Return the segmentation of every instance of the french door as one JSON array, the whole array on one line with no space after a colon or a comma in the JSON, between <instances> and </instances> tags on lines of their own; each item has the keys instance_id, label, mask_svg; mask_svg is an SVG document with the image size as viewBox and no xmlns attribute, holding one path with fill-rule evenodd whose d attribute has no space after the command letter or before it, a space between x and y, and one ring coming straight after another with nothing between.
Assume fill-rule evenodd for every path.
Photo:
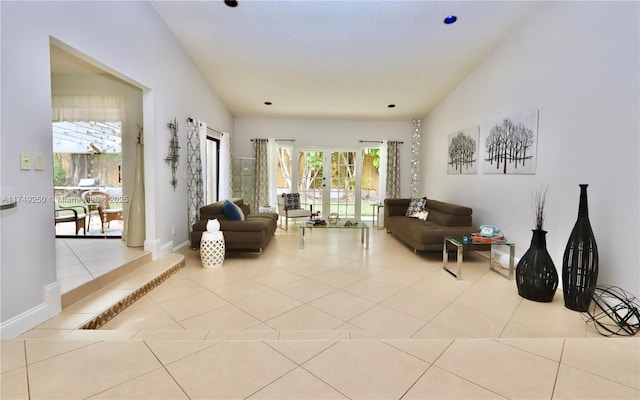
<instances>
[{"instance_id":1,"label":"french door","mask_svg":"<svg viewBox=\"0 0 640 400\"><path fill-rule=\"evenodd\" d=\"M320 211L321 218L328 219L330 214L337 214L342 220L347 219L360 220L361 212L361 180L359 172L362 164L361 152L356 150L330 149L325 150L296 148L293 152L292 163L292 170L298 172L292 174L292 187L295 187L300 194L301 202L304 206L311 206L314 213Z\"/></svg>"}]
</instances>

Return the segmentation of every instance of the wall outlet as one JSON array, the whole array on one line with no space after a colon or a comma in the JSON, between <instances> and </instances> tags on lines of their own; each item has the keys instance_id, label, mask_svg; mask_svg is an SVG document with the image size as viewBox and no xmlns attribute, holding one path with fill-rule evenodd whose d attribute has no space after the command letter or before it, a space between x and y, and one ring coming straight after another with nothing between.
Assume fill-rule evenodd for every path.
<instances>
[{"instance_id":1,"label":"wall outlet","mask_svg":"<svg viewBox=\"0 0 640 400\"><path fill-rule=\"evenodd\" d=\"M44 170L44 166L43 155L40 153L35 153L34 156L34 168L36 171L40 171Z\"/></svg>"},{"instance_id":2,"label":"wall outlet","mask_svg":"<svg viewBox=\"0 0 640 400\"><path fill-rule=\"evenodd\" d=\"M31 154L26 152L21 152L20 155L20 166L21 170L31 170Z\"/></svg>"}]
</instances>

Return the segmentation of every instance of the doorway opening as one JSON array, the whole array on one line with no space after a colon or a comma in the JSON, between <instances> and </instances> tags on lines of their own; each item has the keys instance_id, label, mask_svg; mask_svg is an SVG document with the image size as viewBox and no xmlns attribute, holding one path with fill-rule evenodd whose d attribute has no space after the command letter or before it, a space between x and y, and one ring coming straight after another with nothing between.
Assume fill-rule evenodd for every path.
<instances>
[{"instance_id":1,"label":"doorway opening","mask_svg":"<svg viewBox=\"0 0 640 400\"><path fill-rule=\"evenodd\" d=\"M56 237L71 237L78 236L82 225L83 237L98 237L121 238L124 225L123 216L123 207L125 200L122 189L122 121L63 121L52 123L55 213L56 221ZM85 219L78 221L83 215Z\"/></svg>"},{"instance_id":2,"label":"doorway opening","mask_svg":"<svg viewBox=\"0 0 640 400\"><path fill-rule=\"evenodd\" d=\"M56 274L63 295L104 276L130 262L146 255L145 249L128 247L121 237L126 234L126 218L133 187L135 172L135 146L143 121L142 89L110 73L90 62L88 58L51 37L50 52L52 111L52 141L54 180L51 184L51 193L59 206L79 205L84 207L85 219L81 222L66 222L58 224L57 231L62 224L72 225L67 234L56 238ZM105 199L98 191L106 194L109 205L105 205ZM79 227L85 223L87 235ZM103 240L111 237L118 240Z\"/></svg>"}]
</instances>

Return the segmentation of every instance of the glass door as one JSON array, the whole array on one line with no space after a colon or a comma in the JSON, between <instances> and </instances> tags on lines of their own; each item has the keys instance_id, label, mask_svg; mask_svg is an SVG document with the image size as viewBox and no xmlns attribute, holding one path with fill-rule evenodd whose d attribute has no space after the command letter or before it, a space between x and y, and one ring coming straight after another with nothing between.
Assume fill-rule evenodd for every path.
<instances>
[{"instance_id":1,"label":"glass door","mask_svg":"<svg viewBox=\"0 0 640 400\"><path fill-rule=\"evenodd\" d=\"M328 219L330 214L337 214L343 220L349 219L360 220L360 202L355 200L360 198L360 180L357 173L360 160L359 153L355 151L331 150L317 150L297 149L292 153L296 155L292 161L292 169L298 173L292 175L293 181L292 187L296 187L300 194L302 207L311 207L314 213L319 211L321 218Z\"/></svg>"},{"instance_id":2,"label":"glass door","mask_svg":"<svg viewBox=\"0 0 640 400\"><path fill-rule=\"evenodd\" d=\"M357 151L344 151L336 150L329 153L325 160L325 167L326 171L330 172L330 186L325 188L327 192L325 198L329 200L325 202L325 207L328 207L327 214L337 214L341 220L360 220L360 215L361 211L360 202L355 200L360 198L360 180L358 174L359 157Z\"/></svg>"},{"instance_id":3,"label":"glass door","mask_svg":"<svg viewBox=\"0 0 640 400\"><path fill-rule=\"evenodd\" d=\"M298 155L293 161L292 166L298 173L293 175L296 181L292 186L297 188L297 190L300 194L300 200L302 208L307 208L311 207L312 212L315 213L319 211L322 218L326 216L327 209L325 207L325 202L326 194L325 189L327 184L327 180L325 176L324 156L325 152L316 150L303 150L299 149L294 153Z\"/></svg>"},{"instance_id":4,"label":"glass door","mask_svg":"<svg viewBox=\"0 0 640 400\"><path fill-rule=\"evenodd\" d=\"M378 149L362 149L354 150L336 149L296 148L281 145L278 149L277 172L277 193L299 192L302 208L311 208L314 213L319 211L321 218L328 219L330 214L335 213L343 220L362 220L364 214L364 219L371 219L373 214L371 204L378 202L378 168L375 161L379 161ZM361 170L365 171L364 184Z\"/></svg>"}]
</instances>

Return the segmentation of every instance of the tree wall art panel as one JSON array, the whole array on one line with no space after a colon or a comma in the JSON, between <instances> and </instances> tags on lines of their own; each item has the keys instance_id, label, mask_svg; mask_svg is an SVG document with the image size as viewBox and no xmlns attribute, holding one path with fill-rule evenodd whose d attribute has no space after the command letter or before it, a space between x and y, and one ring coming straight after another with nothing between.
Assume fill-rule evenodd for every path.
<instances>
[{"instance_id":1,"label":"tree wall art panel","mask_svg":"<svg viewBox=\"0 0 640 400\"><path fill-rule=\"evenodd\" d=\"M486 124L483 129L482 136L483 155L482 170L484 174L535 174L537 158L538 110L533 110L524 113L500 119Z\"/></svg>"},{"instance_id":2,"label":"tree wall art panel","mask_svg":"<svg viewBox=\"0 0 640 400\"><path fill-rule=\"evenodd\" d=\"M448 139L448 161L447 170L449 174L474 174L478 173L478 166L480 162L479 146L480 130L480 126L474 126L463 130L449 134Z\"/></svg>"}]
</instances>

